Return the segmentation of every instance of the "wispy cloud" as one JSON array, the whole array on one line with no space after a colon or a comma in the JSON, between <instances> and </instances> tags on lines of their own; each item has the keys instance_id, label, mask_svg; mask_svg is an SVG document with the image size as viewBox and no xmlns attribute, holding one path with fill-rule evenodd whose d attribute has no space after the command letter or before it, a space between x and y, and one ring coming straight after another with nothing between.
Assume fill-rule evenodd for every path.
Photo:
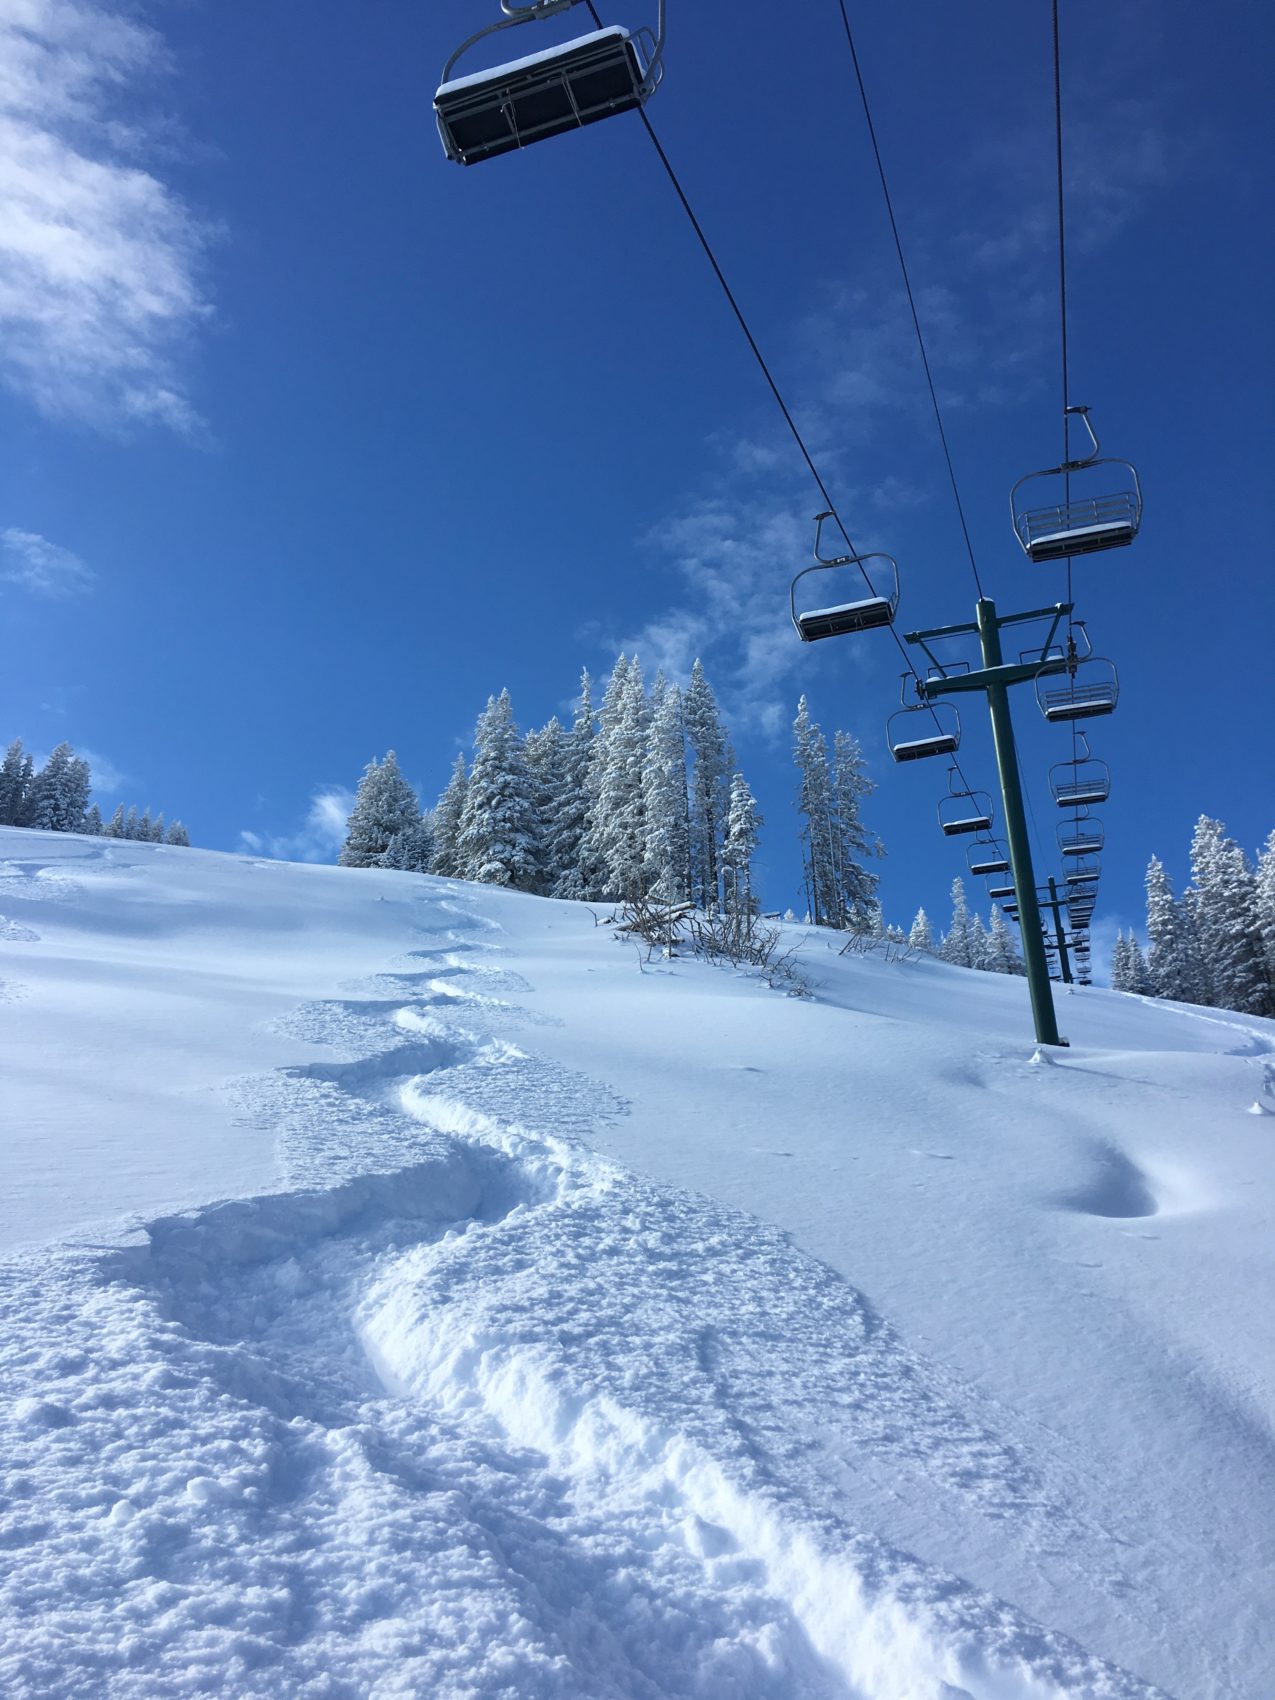
<instances>
[{"instance_id":1,"label":"wispy cloud","mask_svg":"<svg viewBox=\"0 0 1275 1700\"><path fill-rule=\"evenodd\" d=\"M208 231L174 192L140 163L159 132L134 112L139 86L165 68L164 46L155 32L120 12L78 0L10 0L0 22L0 379L50 417L72 418L110 429L146 422L189 432L200 424L179 374L180 354L193 328L211 312L197 274Z\"/></svg>"},{"instance_id":2,"label":"wispy cloud","mask_svg":"<svg viewBox=\"0 0 1275 1700\"><path fill-rule=\"evenodd\" d=\"M354 806L354 794L343 787L320 787L313 795L306 817L298 830L290 835L261 834L247 829L240 831L240 842L243 850L273 859L320 863L333 861L346 838L348 818Z\"/></svg>"},{"instance_id":3,"label":"wispy cloud","mask_svg":"<svg viewBox=\"0 0 1275 1700\"><path fill-rule=\"evenodd\" d=\"M84 746L77 746L77 754L88 763L92 774L93 790L97 796L116 798L132 783L128 774L108 756Z\"/></svg>"},{"instance_id":4,"label":"wispy cloud","mask_svg":"<svg viewBox=\"0 0 1275 1700\"><path fill-rule=\"evenodd\" d=\"M95 575L82 559L72 551L50 542L39 534L14 528L0 530L0 582L13 584L33 593L53 597L64 597L88 591Z\"/></svg>"}]
</instances>

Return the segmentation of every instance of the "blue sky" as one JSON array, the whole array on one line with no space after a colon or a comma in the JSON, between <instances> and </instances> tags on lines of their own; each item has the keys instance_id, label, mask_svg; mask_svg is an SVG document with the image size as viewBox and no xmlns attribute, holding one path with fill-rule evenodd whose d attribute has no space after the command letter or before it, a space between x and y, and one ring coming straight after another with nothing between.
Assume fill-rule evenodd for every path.
<instances>
[{"instance_id":1,"label":"blue sky","mask_svg":"<svg viewBox=\"0 0 1275 1700\"><path fill-rule=\"evenodd\" d=\"M963 855L937 831L940 763L895 769L882 741L902 663L885 632L803 648L787 624L787 582L808 557L818 500L635 115L464 171L442 158L429 105L442 61L495 3L113 6L31 0L0 26L5 165L0 167L0 601L6 635L0 730L42 751L64 738L93 754L103 803L132 799L183 816L199 845L326 856L344 789L388 746L431 801L489 692L507 684L524 727L566 710L581 664L605 675L620 646L682 677L701 654L766 815L762 890L777 907L799 900L788 726L802 690L823 727L855 730L881 786L868 815L883 840L886 913L906 923L919 902L942 922ZM1063 7L1073 398L1091 404L1106 450L1137 461L1148 501L1138 543L1075 566L1076 600L1098 650L1120 665L1121 707L1092 737L1114 774L1097 935L1140 918L1142 870L1155 849L1182 881L1193 819L1215 813L1251 849L1275 823L1270 703L1271 362L1268 8L1171 0L1067 0ZM705 8L670 0L667 77L649 111L858 543L898 556L904 629L973 618L973 595L834 1ZM912 1L851 11L983 579L1003 611L1057 600L1062 571L1028 566L1010 533L1006 494L1019 474L1057 459L1060 432L1048 3L997 0L969 9ZM1067 742L1020 692L1016 706L1033 819L1047 854L1057 825L1044 776ZM961 760L975 784L994 778L985 710L969 708ZM584 9L513 33L518 53L589 27ZM606 20L648 21L639 0Z\"/></svg>"}]
</instances>

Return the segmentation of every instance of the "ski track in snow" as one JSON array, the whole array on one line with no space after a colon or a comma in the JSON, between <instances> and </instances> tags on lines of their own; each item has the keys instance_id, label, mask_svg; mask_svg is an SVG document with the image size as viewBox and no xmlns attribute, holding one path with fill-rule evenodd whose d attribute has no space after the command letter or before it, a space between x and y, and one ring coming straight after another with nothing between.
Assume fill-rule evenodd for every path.
<instances>
[{"instance_id":1,"label":"ski track in snow","mask_svg":"<svg viewBox=\"0 0 1275 1700\"><path fill-rule=\"evenodd\" d=\"M335 1054L236 1085L241 1114L274 1131L286 1190L151 1222L143 1244L45 1254L0 1268L0 1303L21 1383L7 1403L0 1549L23 1556L0 1573L0 1687L7 1695L428 1697L453 1700L1023 1700L1150 1696L1158 1692L974 1589L843 1522L837 1481L871 1475L887 1491L955 1495L1039 1562L1063 1564L1079 1538L1116 1597L1125 1589L1119 1533L1079 1525L1061 1476L1075 1467L978 1395L914 1354L845 1281L766 1225L706 1198L649 1182L588 1151L585 1138L627 1107L607 1088L530 1054L513 1039L536 1019L515 1001L527 983L501 967L493 923L447 898L420 900L422 946L341 997L301 1006L280 1027ZM1094 1150L1094 1174L1069 1207L1137 1218L1156 1206L1147 1178L1117 1152ZM39 886L40 869L7 863L0 876Z\"/></svg>"}]
</instances>

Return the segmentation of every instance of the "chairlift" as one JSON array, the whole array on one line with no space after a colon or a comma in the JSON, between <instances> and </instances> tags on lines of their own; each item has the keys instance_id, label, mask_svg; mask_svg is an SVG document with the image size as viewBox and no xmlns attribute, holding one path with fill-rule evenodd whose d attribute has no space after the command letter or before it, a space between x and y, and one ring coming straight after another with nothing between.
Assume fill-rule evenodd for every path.
<instances>
[{"instance_id":1,"label":"chairlift","mask_svg":"<svg viewBox=\"0 0 1275 1700\"><path fill-rule=\"evenodd\" d=\"M1009 871L1010 863L1005 851L995 840L988 839L978 841L967 850L967 859L971 874L978 877L1002 874Z\"/></svg>"},{"instance_id":2,"label":"chairlift","mask_svg":"<svg viewBox=\"0 0 1275 1700\"><path fill-rule=\"evenodd\" d=\"M1013 901L1015 897L1016 887L1012 884L988 885L987 894L990 900L1000 903L1006 900Z\"/></svg>"},{"instance_id":3,"label":"chairlift","mask_svg":"<svg viewBox=\"0 0 1275 1700\"><path fill-rule=\"evenodd\" d=\"M1038 701L1045 719L1051 723L1066 723L1113 713L1118 699L1118 676L1114 663L1105 658L1096 657L1088 661L1078 663L1065 684L1047 684L1043 678L1037 684ZM1080 677L1081 668L1094 669Z\"/></svg>"},{"instance_id":4,"label":"chairlift","mask_svg":"<svg viewBox=\"0 0 1275 1700\"><path fill-rule=\"evenodd\" d=\"M433 103L446 157L465 166L644 105L662 79L666 0L658 0L657 30L610 25L500 66L454 78L456 62L471 48L492 33L569 10L579 0L534 0L521 5L499 0L503 17L467 38L446 63Z\"/></svg>"},{"instance_id":5,"label":"chairlift","mask_svg":"<svg viewBox=\"0 0 1275 1700\"><path fill-rule=\"evenodd\" d=\"M1077 556L1130 544L1140 528L1143 503L1141 487L1136 468L1128 461L1100 455L1100 444L1088 417L1088 407L1079 404L1066 407L1065 415L1080 418L1092 444L1088 454L1021 477L1011 490L1011 514L1014 531L1025 553L1035 564ZM1122 487L1107 495L1077 498L1070 494L1070 478L1097 466L1122 467L1127 474ZM1051 505L1030 507L1019 497L1023 487L1037 480L1051 480L1064 479L1062 500Z\"/></svg>"},{"instance_id":6,"label":"chairlift","mask_svg":"<svg viewBox=\"0 0 1275 1700\"><path fill-rule=\"evenodd\" d=\"M954 706L943 702L909 704L906 699L908 683L915 680L912 673L904 673L901 677L900 700L904 705L888 719L886 731L887 739L894 761L901 763L936 756L954 754L960 745L960 717ZM924 722L917 720L916 715L929 717Z\"/></svg>"},{"instance_id":7,"label":"chairlift","mask_svg":"<svg viewBox=\"0 0 1275 1700\"><path fill-rule=\"evenodd\" d=\"M831 509L816 516L816 537L813 551L814 563L797 574L790 587L790 610L793 623L803 643L892 625L899 601L899 575L895 558L883 553L861 555L851 552L830 558L821 554L822 524L836 516ZM798 585L805 576L833 570L844 575L831 583L867 590L869 595L837 601L818 608L798 610ZM847 570L855 576L851 581L843 577Z\"/></svg>"},{"instance_id":8,"label":"chairlift","mask_svg":"<svg viewBox=\"0 0 1275 1700\"><path fill-rule=\"evenodd\" d=\"M990 831L993 817L993 807L989 793L965 789L957 768L953 766L949 771L949 796L941 800L938 806L938 817L941 828L946 837Z\"/></svg>"},{"instance_id":9,"label":"chairlift","mask_svg":"<svg viewBox=\"0 0 1275 1700\"><path fill-rule=\"evenodd\" d=\"M1076 858L1099 852L1103 849L1105 836L1104 828L1101 822L1085 814L1078 813L1072 826L1063 825L1059 827L1057 835L1061 853L1064 858Z\"/></svg>"},{"instance_id":10,"label":"chairlift","mask_svg":"<svg viewBox=\"0 0 1275 1700\"><path fill-rule=\"evenodd\" d=\"M1107 763L1092 757L1088 743L1083 733L1078 733L1076 751L1072 760L1055 764L1050 770L1049 777L1052 794L1057 805L1062 808L1082 807L1105 802L1110 795L1111 777Z\"/></svg>"},{"instance_id":11,"label":"chairlift","mask_svg":"<svg viewBox=\"0 0 1275 1700\"><path fill-rule=\"evenodd\" d=\"M1100 875L1100 864L1095 860L1077 857L1071 867L1063 873L1063 882L1069 887L1085 887L1095 883Z\"/></svg>"}]
</instances>

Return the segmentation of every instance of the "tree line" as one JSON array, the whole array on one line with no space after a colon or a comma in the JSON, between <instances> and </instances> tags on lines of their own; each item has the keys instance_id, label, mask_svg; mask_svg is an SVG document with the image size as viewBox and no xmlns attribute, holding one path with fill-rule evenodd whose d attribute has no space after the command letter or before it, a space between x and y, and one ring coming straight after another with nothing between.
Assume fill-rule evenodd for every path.
<instances>
[{"instance_id":1,"label":"tree line","mask_svg":"<svg viewBox=\"0 0 1275 1700\"><path fill-rule=\"evenodd\" d=\"M475 728L471 761L458 753L449 782L433 810L424 813L393 752L364 770L338 861L345 866L398 867L565 898L601 901L646 898L669 906L687 902L709 911L752 912L756 906L752 868L762 821L700 662L695 662L686 692L659 673L648 691L638 658L620 655L595 709L591 676L583 672L576 714L568 728L555 716L539 729L520 733L507 689L489 698Z\"/></svg>"},{"instance_id":2,"label":"tree line","mask_svg":"<svg viewBox=\"0 0 1275 1700\"><path fill-rule=\"evenodd\" d=\"M189 846L190 842L186 827L178 820L165 828L162 812L152 818L150 811L119 805L109 822L104 823L97 803L90 803L92 780L89 762L77 756L69 743L60 743L37 771L32 755L23 749L21 738L11 743L0 765L0 825L85 834Z\"/></svg>"},{"instance_id":3,"label":"tree line","mask_svg":"<svg viewBox=\"0 0 1275 1700\"><path fill-rule=\"evenodd\" d=\"M1112 960L1112 985L1116 989L1257 1015L1275 1016L1275 830L1270 834L1254 863L1227 833L1223 823L1202 814L1195 828L1190 849L1191 882L1179 898L1160 859L1152 855L1146 875L1146 952L1133 934L1118 933Z\"/></svg>"},{"instance_id":4,"label":"tree line","mask_svg":"<svg viewBox=\"0 0 1275 1700\"><path fill-rule=\"evenodd\" d=\"M992 906L988 923L968 907L963 880L957 876L952 885L953 916L949 930L937 939L924 908L919 909L907 937L907 942L913 949L932 954L950 964L986 971L1022 976L1026 972L1015 935L998 906Z\"/></svg>"}]
</instances>

